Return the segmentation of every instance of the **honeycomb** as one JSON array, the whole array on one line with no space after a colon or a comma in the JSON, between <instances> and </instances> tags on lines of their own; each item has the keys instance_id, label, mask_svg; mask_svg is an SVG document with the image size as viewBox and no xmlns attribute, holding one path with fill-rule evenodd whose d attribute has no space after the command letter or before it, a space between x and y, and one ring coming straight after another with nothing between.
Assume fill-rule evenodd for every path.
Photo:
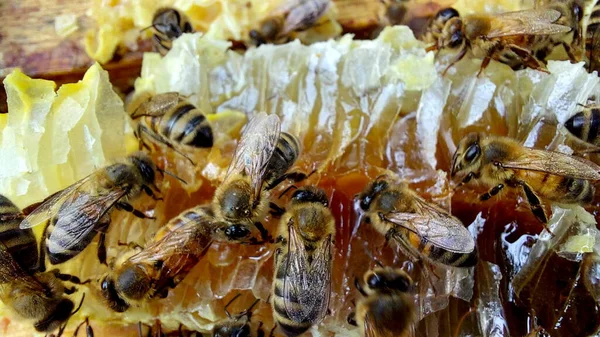
<instances>
[{"instance_id":1,"label":"honeycomb","mask_svg":"<svg viewBox=\"0 0 600 337\"><path fill-rule=\"evenodd\" d=\"M584 257L597 255L600 247L596 225L597 206L546 205L552 210L549 235L531 214L526 203L517 193L479 203L480 186L455 189L448 178L450 160L458 142L467 132L478 131L513 137L528 145L570 153L581 148L561 125L600 90L598 75L586 73L582 62L549 61L550 74L527 70L513 72L509 67L494 62L478 77L481 60L465 59L443 76L444 58L438 63L406 26L386 28L375 41L356 41L350 36L306 46L296 42L278 46L265 45L242 54L229 50L230 43L197 33L183 35L164 58L152 53L145 53L141 77L135 81L136 92L179 92L209 114L218 135L214 148L188 154L198 165L192 166L182 156L157 148L153 154L158 165L188 181L186 186L167 176L160 185L165 201L156 202L143 196L134 206L156 216L157 220L141 220L123 212L115 212L108 237L109 260L125 252L118 242L133 242L143 245L160 226L185 208L210 202L215 188L223 178L246 118L261 110L281 117L282 130L299 136L303 150L294 170L316 173L302 183L321 186L330 197L330 205L337 222L333 268L331 311L323 323L310 330L312 336L359 336L359 331L345 322L359 296L352 282L379 261L386 265L402 266L408 259L369 226L363 223L354 197L373 177L390 172L405 180L424 197L452 210L477 240L481 262L471 269L451 269L434 265L435 280L424 279L417 264L411 272L418 285L418 321L414 336L524 336L535 328L527 322L535 321L553 336L589 336L599 328L597 294L591 292L581 272ZM215 244L184 280L165 299L149 301L122 314L111 312L99 299L98 282L79 288L87 294L84 308L71 320L73 326L86 316L101 334L136 335L136 323L154 324L157 318L165 330L177 330L180 324L189 329L206 332L226 317L223 305L237 294L243 294L229 310L236 313L248 307L256 297L262 300L255 309L252 320L255 329L260 321L267 331L274 325L268 300L273 272L273 245L248 246ZM51 106L48 120L54 123L56 102L64 87L55 94L53 84L25 78L16 72L14 81L6 81L10 116L21 107ZM93 243L83 253L60 269L95 281L107 270L98 264ZM25 190L2 187L0 192L18 199L20 206L37 201L55 188L40 183ZM90 159L69 154L67 163L82 172L110 161L103 148ZM0 150L19 158L14 146L3 139L16 128L34 128L35 119L16 120L14 126L0 119L3 137ZM97 65L79 86L92 96L108 82ZM6 310L6 333L24 328ZM278 197L286 183L273 193L273 201L284 206L289 196ZM122 126L115 140L129 139L128 127ZM265 227L273 233L278 219L265 218ZM96 116L107 111L104 106L93 105ZM40 151L26 154L30 158L40 158L47 153ZM33 172L45 172L45 161L38 160L40 166ZM107 134L93 133L95 141ZM28 179L25 172L13 179Z\"/></svg>"}]
</instances>

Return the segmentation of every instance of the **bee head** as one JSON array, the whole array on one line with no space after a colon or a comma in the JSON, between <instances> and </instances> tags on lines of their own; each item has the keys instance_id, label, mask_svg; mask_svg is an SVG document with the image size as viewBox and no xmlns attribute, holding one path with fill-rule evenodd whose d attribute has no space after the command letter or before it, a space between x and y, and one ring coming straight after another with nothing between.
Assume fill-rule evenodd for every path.
<instances>
[{"instance_id":1,"label":"bee head","mask_svg":"<svg viewBox=\"0 0 600 337\"><path fill-rule=\"evenodd\" d=\"M117 277L115 285L119 292L131 299L138 300L144 299L150 290L151 282L149 282L147 273L143 268L138 265L130 265L120 271Z\"/></svg>"},{"instance_id":2,"label":"bee head","mask_svg":"<svg viewBox=\"0 0 600 337\"><path fill-rule=\"evenodd\" d=\"M477 133L470 133L459 142L457 149L452 158L451 171L451 177L460 176L467 172L474 172L478 171L481 161L480 135Z\"/></svg>"},{"instance_id":3,"label":"bee head","mask_svg":"<svg viewBox=\"0 0 600 337\"><path fill-rule=\"evenodd\" d=\"M440 37L438 44L442 48L457 49L463 46L465 41L465 34L463 24L463 22L459 16L449 18L445 24Z\"/></svg>"},{"instance_id":4,"label":"bee head","mask_svg":"<svg viewBox=\"0 0 600 337\"><path fill-rule=\"evenodd\" d=\"M305 186L299 189L298 189L293 193L292 198L292 204L296 204L310 202L314 202L319 203L328 208L328 198L323 190L312 186Z\"/></svg>"},{"instance_id":5,"label":"bee head","mask_svg":"<svg viewBox=\"0 0 600 337\"><path fill-rule=\"evenodd\" d=\"M373 182L369 183L365 189L357 196L360 201L360 206L363 211L368 211L373 201L380 193L384 191L389 187L389 183L386 176L381 176L376 178Z\"/></svg>"},{"instance_id":6,"label":"bee head","mask_svg":"<svg viewBox=\"0 0 600 337\"><path fill-rule=\"evenodd\" d=\"M381 292L389 292L393 291L408 292L412 286L412 280L408 274L401 269L383 268L378 268L365 273L364 281L368 288L374 290Z\"/></svg>"},{"instance_id":7,"label":"bee head","mask_svg":"<svg viewBox=\"0 0 600 337\"><path fill-rule=\"evenodd\" d=\"M101 280L101 293L105 300L107 305L113 310L117 312L122 312L126 311L129 307L129 305L126 301L121 298L116 289L114 281L111 277L107 276Z\"/></svg>"},{"instance_id":8,"label":"bee head","mask_svg":"<svg viewBox=\"0 0 600 337\"><path fill-rule=\"evenodd\" d=\"M156 166L150 157L146 153L142 152L137 152L127 158L133 166L137 169L139 173L143 183L147 185L153 185L156 177Z\"/></svg>"},{"instance_id":9,"label":"bee head","mask_svg":"<svg viewBox=\"0 0 600 337\"><path fill-rule=\"evenodd\" d=\"M218 197L218 203L222 217L229 222L235 223L241 220L251 220L253 211L253 205L251 188L247 182L243 180L239 180L231 183Z\"/></svg>"},{"instance_id":10,"label":"bee head","mask_svg":"<svg viewBox=\"0 0 600 337\"><path fill-rule=\"evenodd\" d=\"M59 328L63 323L67 321L72 314L72 311L74 307L74 303L70 299L62 298L58 303L52 310L48 311L46 316L41 320L35 323L34 326L35 329L40 332L48 332L53 331Z\"/></svg>"},{"instance_id":11,"label":"bee head","mask_svg":"<svg viewBox=\"0 0 600 337\"><path fill-rule=\"evenodd\" d=\"M182 18L180 14L176 9L170 8L165 8L157 10L152 21L154 29L159 32L163 34L172 38L178 38L185 30L185 26L183 32L181 25ZM189 32L193 31L192 30L190 25ZM188 25L190 24L186 22Z\"/></svg>"}]
</instances>

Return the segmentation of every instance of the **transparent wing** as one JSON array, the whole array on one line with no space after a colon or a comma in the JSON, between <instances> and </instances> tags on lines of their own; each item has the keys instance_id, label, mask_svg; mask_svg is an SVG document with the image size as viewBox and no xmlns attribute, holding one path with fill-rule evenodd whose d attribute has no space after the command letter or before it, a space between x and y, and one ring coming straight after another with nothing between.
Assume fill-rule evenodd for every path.
<instances>
[{"instance_id":1,"label":"transparent wing","mask_svg":"<svg viewBox=\"0 0 600 337\"><path fill-rule=\"evenodd\" d=\"M27 287L31 290L41 293L45 293L46 291L42 285L32 276L24 271L14 259L8 250L7 246L2 242L0 242L0 287L4 284L18 280L19 283Z\"/></svg>"},{"instance_id":2,"label":"transparent wing","mask_svg":"<svg viewBox=\"0 0 600 337\"><path fill-rule=\"evenodd\" d=\"M283 296L285 300L285 306L288 316L293 320L297 322L311 322L315 324L319 323L324 317L327 311L329 303L331 282L331 240L325 240L312 254L312 263L308 262L310 257L293 226L289 226L289 233L288 252L286 264L286 275L283 287Z\"/></svg>"},{"instance_id":3,"label":"transparent wing","mask_svg":"<svg viewBox=\"0 0 600 337\"><path fill-rule=\"evenodd\" d=\"M280 132L280 121L278 115L268 115L264 112L260 112L253 117L246 126L242 135L231 163L228 170L225 180L237 173L244 173L250 177L252 186L254 187L254 196L258 196L262 187L263 179L268 163L274 151L278 141Z\"/></svg>"},{"instance_id":4,"label":"transparent wing","mask_svg":"<svg viewBox=\"0 0 600 337\"><path fill-rule=\"evenodd\" d=\"M572 156L557 152L527 148L523 155L510 161L501 162L502 167L506 168L544 172L557 175L579 179L591 180L595 181L600 180L600 167L594 163L580 157Z\"/></svg>"},{"instance_id":5,"label":"transparent wing","mask_svg":"<svg viewBox=\"0 0 600 337\"><path fill-rule=\"evenodd\" d=\"M76 198L77 192L94 187L92 183L98 175L100 171L97 171L82 179L68 187L51 195L41 202L41 204L28 214L28 216L24 219L20 225L21 230L33 227L43 223L58 213L64 204Z\"/></svg>"},{"instance_id":6,"label":"transparent wing","mask_svg":"<svg viewBox=\"0 0 600 337\"><path fill-rule=\"evenodd\" d=\"M485 37L490 38L515 35L546 35L569 32L572 29L569 27L552 23L560 18L561 14L557 11L552 9L533 9L503 13L498 15L491 16L491 28Z\"/></svg>"},{"instance_id":7,"label":"transparent wing","mask_svg":"<svg viewBox=\"0 0 600 337\"><path fill-rule=\"evenodd\" d=\"M475 242L469 231L465 228L461 221L442 209L416 196L415 202L418 209L415 213L389 212L383 216L386 220L396 225L406 228L439 247L452 252L461 253L469 253L473 251L475 247Z\"/></svg>"},{"instance_id":8,"label":"transparent wing","mask_svg":"<svg viewBox=\"0 0 600 337\"><path fill-rule=\"evenodd\" d=\"M302 3L290 9L287 15L281 35L285 35L294 31L300 31L308 29L316 23L323 14L325 14L330 4L330 0L307 0Z\"/></svg>"},{"instance_id":9,"label":"transparent wing","mask_svg":"<svg viewBox=\"0 0 600 337\"><path fill-rule=\"evenodd\" d=\"M65 202L59 210L56 216L56 222L50 236L50 242L47 247L49 252L53 254L58 254L70 250L75 246L90 233L113 206L120 199L128 192L123 188L113 188L105 193L93 195L91 191L77 191L71 195L72 199Z\"/></svg>"},{"instance_id":10,"label":"transparent wing","mask_svg":"<svg viewBox=\"0 0 600 337\"><path fill-rule=\"evenodd\" d=\"M152 96L149 100L139 105L130 116L133 118L144 116L163 116L166 112L170 110L178 104L181 100L179 93L175 92L166 92L168 93L163 93Z\"/></svg>"}]
</instances>

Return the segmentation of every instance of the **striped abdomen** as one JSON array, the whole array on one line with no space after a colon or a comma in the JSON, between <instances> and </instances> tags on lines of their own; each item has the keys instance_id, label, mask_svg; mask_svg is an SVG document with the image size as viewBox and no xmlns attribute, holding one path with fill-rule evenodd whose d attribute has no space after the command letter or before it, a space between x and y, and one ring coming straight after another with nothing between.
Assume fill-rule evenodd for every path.
<instances>
[{"instance_id":1,"label":"striped abdomen","mask_svg":"<svg viewBox=\"0 0 600 337\"><path fill-rule=\"evenodd\" d=\"M287 311L297 310L299 312L306 312L307 308L302 308L301 305L296 298L290 297L285 297L284 290L284 284L288 274L287 264L288 254L281 256L278 264L273 282L273 290L272 299L273 315L275 320L286 336L293 337L300 335L310 329L312 325L320 319L317 315L316 310L314 317L307 316L301 321L297 321L291 318ZM323 294L313 294L316 296L323 296Z\"/></svg>"},{"instance_id":2,"label":"striped abdomen","mask_svg":"<svg viewBox=\"0 0 600 337\"><path fill-rule=\"evenodd\" d=\"M565 122L565 126L569 132L578 138L584 141L595 145L600 146L600 139L599 135L600 127L600 107L591 107L587 108L573 116Z\"/></svg>"},{"instance_id":3,"label":"striped abdomen","mask_svg":"<svg viewBox=\"0 0 600 337\"><path fill-rule=\"evenodd\" d=\"M24 217L20 209L6 197L0 195L0 241L6 246L7 250L22 268L27 271L34 272L37 270L38 258L38 249L35 237L31 229L20 229L19 226Z\"/></svg>"},{"instance_id":4,"label":"striped abdomen","mask_svg":"<svg viewBox=\"0 0 600 337\"><path fill-rule=\"evenodd\" d=\"M293 135L286 132L281 132L277 145L269 161L266 171L265 181L270 183L283 175L293 166L299 155L301 148L298 138Z\"/></svg>"},{"instance_id":5,"label":"striped abdomen","mask_svg":"<svg viewBox=\"0 0 600 337\"><path fill-rule=\"evenodd\" d=\"M595 190L591 182L587 180L572 178L540 171L520 170L515 170L515 174L518 180L527 182L538 196L545 199L562 203L577 204L583 204L591 202L594 196Z\"/></svg>"},{"instance_id":6,"label":"striped abdomen","mask_svg":"<svg viewBox=\"0 0 600 337\"><path fill-rule=\"evenodd\" d=\"M594 6L591 12L587 23L585 35L585 45L586 55L590 63L588 69L590 72L594 70L600 70L600 60L596 60L592 59L595 55L593 54L595 47L597 50L598 39L600 39L600 1L597 1Z\"/></svg>"},{"instance_id":7,"label":"striped abdomen","mask_svg":"<svg viewBox=\"0 0 600 337\"><path fill-rule=\"evenodd\" d=\"M476 265L478 258L477 248L470 253L460 253L452 252L434 245L430 242L413 232L403 228L399 228L397 229L404 242L399 242L400 244L404 244L406 249L413 252L418 253L417 255L445 265L457 267L471 267Z\"/></svg>"},{"instance_id":8,"label":"striped abdomen","mask_svg":"<svg viewBox=\"0 0 600 337\"><path fill-rule=\"evenodd\" d=\"M182 102L163 115L157 116L148 116L144 117L144 122L153 132L162 137L165 142L197 148L210 148L213 144L213 136L212 129L204 114L192 104L186 102Z\"/></svg>"},{"instance_id":9,"label":"striped abdomen","mask_svg":"<svg viewBox=\"0 0 600 337\"><path fill-rule=\"evenodd\" d=\"M163 55L171 49L173 41L179 37L184 33L192 33L193 29L190 23L185 16L175 9L171 8L161 8L155 13L152 26L155 31L153 38L153 49Z\"/></svg>"}]
</instances>

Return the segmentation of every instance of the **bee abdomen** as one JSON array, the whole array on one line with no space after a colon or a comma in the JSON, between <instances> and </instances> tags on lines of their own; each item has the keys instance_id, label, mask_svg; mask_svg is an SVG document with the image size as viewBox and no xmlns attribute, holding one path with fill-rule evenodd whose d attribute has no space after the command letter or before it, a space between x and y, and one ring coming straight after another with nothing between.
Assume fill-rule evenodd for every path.
<instances>
[{"instance_id":1,"label":"bee abdomen","mask_svg":"<svg viewBox=\"0 0 600 337\"><path fill-rule=\"evenodd\" d=\"M600 127L600 109L595 107L580 112L571 117L565 124L568 131L578 138L584 141L597 145L599 139L598 135Z\"/></svg>"},{"instance_id":2,"label":"bee abdomen","mask_svg":"<svg viewBox=\"0 0 600 337\"><path fill-rule=\"evenodd\" d=\"M274 317L281 329L287 337L292 337L300 335L308 330L313 324L309 316L301 322L296 321L291 318L288 311L296 311L300 312L304 310L296 297L291 294L284 294L284 282L286 275L286 271L285 264L281 264L279 268L277 268L273 288L273 299L272 301Z\"/></svg>"},{"instance_id":3,"label":"bee abdomen","mask_svg":"<svg viewBox=\"0 0 600 337\"><path fill-rule=\"evenodd\" d=\"M191 104L182 104L160 119L160 126L154 126L155 131L171 141L188 146L203 148L212 147L213 143L213 136L211 127L203 113Z\"/></svg>"},{"instance_id":4,"label":"bee abdomen","mask_svg":"<svg viewBox=\"0 0 600 337\"><path fill-rule=\"evenodd\" d=\"M176 138L177 141L185 145L200 148L208 148L212 147L213 143L213 136L211 127L204 115L200 113L188 121L185 126L183 131Z\"/></svg>"},{"instance_id":5,"label":"bee abdomen","mask_svg":"<svg viewBox=\"0 0 600 337\"><path fill-rule=\"evenodd\" d=\"M20 229L19 227L24 217L19 208L6 197L0 195L0 240L6 247L8 251L23 269L33 271L37 268L38 256L37 244L32 229Z\"/></svg>"},{"instance_id":6,"label":"bee abdomen","mask_svg":"<svg viewBox=\"0 0 600 337\"><path fill-rule=\"evenodd\" d=\"M277 178L284 174L295 162L298 157L300 150L300 143L297 137L286 132L281 132L277 145L269 161L268 166L266 171L268 175L266 182Z\"/></svg>"},{"instance_id":7,"label":"bee abdomen","mask_svg":"<svg viewBox=\"0 0 600 337\"><path fill-rule=\"evenodd\" d=\"M588 203L592 201L594 196L595 190L591 183L587 180L571 178L565 178L561 183L561 187L564 187L566 192L563 201L569 202Z\"/></svg>"},{"instance_id":8,"label":"bee abdomen","mask_svg":"<svg viewBox=\"0 0 600 337\"><path fill-rule=\"evenodd\" d=\"M478 260L478 254L476 249L469 253L458 253L449 251L435 246L426 240L427 239L420 238L419 251L428 258L436 262L450 266L467 268L476 265ZM416 234L410 233L409 235L417 236Z\"/></svg>"}]
</instances>

